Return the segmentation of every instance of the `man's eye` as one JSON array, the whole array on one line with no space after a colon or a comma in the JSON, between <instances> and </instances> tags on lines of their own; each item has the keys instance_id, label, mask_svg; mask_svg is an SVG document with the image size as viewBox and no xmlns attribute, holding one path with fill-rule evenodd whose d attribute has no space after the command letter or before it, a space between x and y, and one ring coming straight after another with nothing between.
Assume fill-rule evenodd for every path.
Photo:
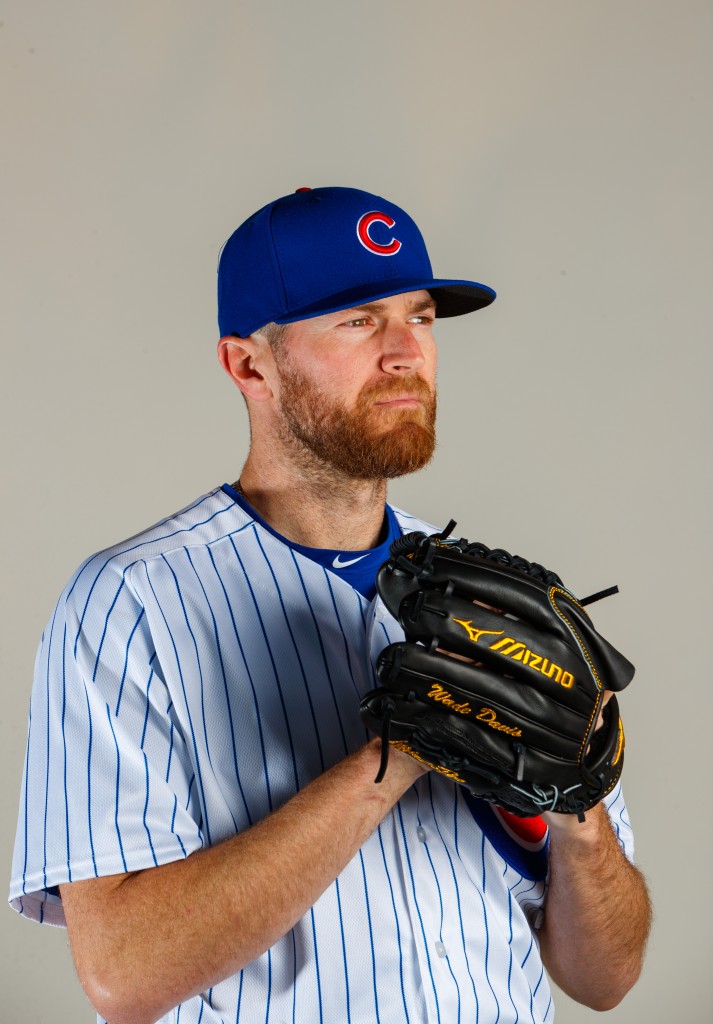
<instances>
[{"instance_id":1,"label":"man's eye","mask_svg":"<svg viewBox=\"0 0 713 1024\"><path fill-rule=\"evenodd\" d=\"M368 318L358 318L356 319L350 320L346 322L346 326L365 326L368 322Z\"/></svg>"}]
</instances>

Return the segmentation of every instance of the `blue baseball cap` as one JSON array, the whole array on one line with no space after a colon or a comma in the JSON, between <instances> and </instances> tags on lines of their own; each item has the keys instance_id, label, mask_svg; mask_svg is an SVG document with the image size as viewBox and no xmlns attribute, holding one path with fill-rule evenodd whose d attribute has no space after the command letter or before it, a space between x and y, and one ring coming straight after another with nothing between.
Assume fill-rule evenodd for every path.
<instances>
[{"instance_id":1,"label":"blue baseball cap","mask_svg":"<svg viewBox=\"0 0 713 1024\"><path fill-rule=\"evenodd\" d=\"M423 238L414 221L399 207L378 196L356 189L341 186L299 190L269 203L244 222L226 242L221 253L218 270L218 316L221 336L236 334L244 338L271 322L284 324L348 308L404 292L427 289L436 300L438 317L458 316L488 306L497 295L490 287L471 281L434 278Z\"/></svg>"}]
</instances>

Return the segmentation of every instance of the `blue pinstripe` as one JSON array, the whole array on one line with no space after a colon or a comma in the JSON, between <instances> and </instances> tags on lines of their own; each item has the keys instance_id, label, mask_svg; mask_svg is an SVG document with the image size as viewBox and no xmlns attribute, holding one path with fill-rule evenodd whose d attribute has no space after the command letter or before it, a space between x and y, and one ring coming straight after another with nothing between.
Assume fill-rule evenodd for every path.
<instances>
[{"instance_id":1,"label":"blue pinstripe","mask_svg":"<svg viewBox=\"0 0 713 1024\"><path fill-rule=\"evenodd\" d=\"M531 988L530 990L530 994L528 1008L529 1008L531 1024L535 1024L534 1009L534 1000ZM546 1013L545 1016L546 1019Z\"/></svg>"},{"instance_id":2,"label":"blue pinstripe","mask_svg":"<svg viewBox=\"0 0 713 1024\"><path fill-rule=\"evenodd\" d=\"M397 942L399 953L399 974L404 1014L407 1024L410 1024L404 980L404 962L401 938L401 930L399 925L398 916L394 894L394 888L388 868L386 853L384 848L382 832L382 827L380 824L377 830L389 891L395 922L397 937Z\"/></svg>"},{"instance_id":3,"label":"blue pinstripe","mask_svg":"<svg viewBox=\"0 0 713 1024\"><path fill-rule=\"evenodd\" d=\"M242 998L243 987L244 981L244 970L239 973L239 984L235 1020L235 1024L238 1024L240 1017Z\"/></svg>"},{"instance_id":4,"label":"blue pinstripe","mask_svg":"<svg viewBox=\"0 0 713 1024\"><path fill-rule=\"evenodd\" d=\"M329 572L323 568L323 578L329 592L332 605L336 619L343 637L345 656L349 674L356 693L358 691L356 685L352 660L345 632L339 613ZM361 601L355 590L355 596L361 605Z\"/></svg>"},{"instance_id":5,"label":"blue pinstripe","mask_svg":"<svg viewBox=\"0 0 713 1024\"><path fill-rule=\"evenodd\" d=\"M184 858L187 856L186 851L182 841L181 842L180 836L177 835L174 830L175 826L175 820L177 808L177 797L174 797L174 802L173 811L170 829L173 834L176 835L179 844Z\"/></svg>"},{"instance_id":6,"label":"blue pinstripe","mask_svg":"<svg viewBox=\"0 0 713 1024\"><path fill-rule=\"evenodd\" d=\"M225 694L227 712L230 728L234 767L236 779L247 818L250 824L252 824L248 805L243 788L238 767L234 724L220 639L216 620L214 612L202 581L190 556L190 552L186 548L186 554L200 587L210 614L215 640L215 647L219 661L222 682ZM206 735L206 745L208 745L207 733ZM204 732L205 730L205 716L204 718ZM196 653L198 654L197 644ZM235 825L237 832L237 823Z\"/></svg>"},{"instance_id":7,"label":"blue pinstripe","mask_svg":"<svg viewBox=\"0 0 713 1024\"><path fill-rule=\"evenodd\" d=\"M529 944L527 952L524 958L521 963L521 967L524 967L532 951L534 943L534 936L532 936Z\"/></svg>"},{"instance_id":8,"label":"blue pinstripe","mask_svg":"<svg viewBox=\"0 0 713 1024\"><path fill-rule=\"evenodd\" d=\"M62 716L61 720L63 759L63 781L65 805L65 822L66 840L67 872L68 881L72 882L69 804L67 782L67 751L65 725L66 719L66 644L67 628L65 622L63 633L62 674Z\"/></svg>"},{"instance_id":9,"label":"blue pinstripe","mask_svg":"<svg viewBox=\"0 0 713 1024\"><path fill-rule=\"evenodd\" d=\"M348 753L348 744L346 738L342 717L339 710L339 705L336 696L333 682L325 652L324 646L312 604L295 556L294 550L291 554L305 598L314 626L317 637L324 666L336 712L342 738L345 755Z\"/></svg>"},{"instance_id":10,"label":"blue pinstripe","mask_svg":"<svg viewBox=\"0 0 713 1024\"><path fill-rule=\"evenodd\" d=\"M494 1024L496 1024L500 1017L500 1006L497 996L490 979L489 970L489 959L490 937L485 901L483 895L486 891L485 864L485 837L483 834L481 842L481 851L482 873L481 891L478 893L482 909L485 944L484 971L486 981L495 1001L497 1008L497 1016Z\"/></svg>"},{"instance_id":11,"label":"blue pinstripe","mask_svg":"<svg viewBox=\"0 0 713 1024\"><path fill-rule=\"evenodd\" d=\"M325 762L321 739L319 733L313 700L307 680L301 655L288 616L282 592L271 564L265 554L264 548L256 531L255 533L256 541L262 553L274 584L278 599L299 666L304 687L314 728L315 737L319 753L320 763L323 772L325 768Z\"/></svg>"},{"instance_id":12,"label":"blue pinstripe","mask_svg":"<svg viewBox=\"0 0 713 1024\"><path fill-rule=\"evenodd\" d=\"M153 667L150 667L149 675L146 687L146 706L140 744L141 749L143 751L146 738L146 733L148 725L149 719L150 704L149 693L154 675ZM149 665L151 666L154 659L153 656Z\"/></svg>"},{"instance_id":13,"label":"blue pinstripe","mask_svg":"<svg viewBox=\"0 0 713 1024\"><path fill-rule=\"evenodd\" d=\"M118 600L125 583L125 578L123 575L121 582L116 592L106 615L103 632L101 638L97 647L97 651L94 666L92 673L92 680L95 681L102 650L108 627L109 620ZM81 626L78 632L77 641L81 631ZM76 640L75 642L75 653L76 651Z\"/></svg>"},{"instance_id":14,"label":"blue pinstripe","mask_svg":"<svg viewBox=\"0 0 713 1024\"><path fill-rule=\"evenodd\" d=\"M319 958L317 940L314 908L310 908L310 916L314 949L314 960L315 974L319 1007L319 1021L323 1022L323 1011L322 988L319 964Z\"/></svg>"},{"instance_id":15,"label":"blue pinstripe","mask_svg":"<svg viewBox=\"0 0 713 1024\"><path fill-rule=\"evenodd\" d=\"M296 1016L297 968L297 957L295 931L293 929L291 933L291 944L293 960L293 981L292 1016L292 1024L296 1024Z\"/></svg>"},{"instance_id":16,"label":"blue pinstripe","mask_svg":"<svg viewBox=\"0 0 713 1024\"><path fill-rule=\"evenodd\" d=\"M359 857L364 890L364 896L367 916L369 940L371 955L372 975L372 979L374 999L374 1008L377 1022L380 1024L380 1019L377 982L376 973L376 958L374 944L374 936L370 903L369 898L368 885L366 875L363 852L360 850L358 855Z\"/></svg>"},{"instance_id":17,"label":"blue pinstripe","mask_svg":"<svg viewBox=\"0 0 713 1024\"><path fill-rule=\"evenodd\" d=\"M170 775L172 755L173 753L174 725L172 721L171 723L169 733L170 738L166 770L165 781L168 782Z\"/></svg>"},{"instance_id":18,"label":"blue pinstripe","mask_svg":"<svg viewBox=\"0 0 713 1024\"><path fill-rule=\"evenodd\" d=\"M144 615L145 610L142 606L138 617L129 635L126 646L124 663L115 710L115 715L119 715L120 706L129 660L129 654L131 643Z\"/></svg>"},{"instance_id":19,"label":"blue pinstripe","mask_svg":"<svg viewBox=\"0 0 713 1024\"><path fill-rule=\"evenodd\" d=\"M44 884L46 888L47 882L46 868L47 864L47 819L49 799L50 765L50 746L51 736L50 732L51 716L49 711L50 707L50 663L56 611L55 609L50 630L46 678L46 700L47 704L46 727L46 766L43 835L43 874Z\"/></svg>"},{"instance_id":20,"label":"blue pinstripe","mask_svg":"<svg viewBox=\"0 0 713 1024\"><path fill-rule=\"evenodd\" d=\"M87 823L91 854L95 876L98 876L93 837L91 815L91 764L93 733L93 727L88 692L85 684L84 688L85 692L88 721L88 740L87 763Z\"/></svg>"},{"instance_id":21,"label":"blue pinstripe","mask_svg":"<svg viewBox=\"0 0 713 1024\"><path fill-rule=\"evenodd\" d=\"M335 881L335 887L340 923L340 933L342 953L342 959L345 983L346 999L346 1011L348 1024L351 1024L351 1010L349 992L349 978L348 961L346 944L343 923L343 913L339 881L338 877Z\"/></svg>"},{"instance_id":22,"label":"blue pinstripe","mask_svg":"<svg viewBox=\"0 0 713 1024\"><path fill-rule=\"evenodd\" d=\"M224 583L216 566L212 551L208 547L208 553L216 575L221 587L229 613L235 637L238 644L243 666L249 681L259 738L266 791L269 809L273 811L273 807L264 737L257 696L254 680L249 668L231 604ZM221 657L221 663L225 685L225 689L234 755L235 759L234 764L238 782L239 777L233 720L223 662ZM252 823L244 793L241 786L241 794L245 803L245 807L249 822Z\"/></svg>"},{"instance_id":23,"label":"blue pinstripe","mask_svg":"<svg viewBox=\"0 0 713 1024\"><path fill-rule=\"evenodd\" d=\"M156 856L150 830L147 823L146 817L149 803L150 781L148 759L144 751L144 760L146 776L146 795L143 813L143 825L146 832L152 858L155 866L159 866Z\"/></svg>"},{"instance_id":24,"label":"blue pinstripe","mask_svg":"<svg viewBox=\"0 0 713 1024\"><path fill-rule=\"evenodd\" d=\"M538 981L532 993L534 999L541 984L544 977L544 967L541 969Z\"/></svg>"},{"instance_id":25,"label":"blue pinstripe","mask_svg":"<svg viewBox=\"0 0 713 1024\"><path fill-rule=\"evenodd\" d=\"M188 797L186 805L186 810L190 804L191 793L193 786L193 784L196 780L195 773L191 778L189 785Z\"/></svg>"},{"instance_id":26,"label":"blue pinstripe","mask_svg":"<svg viewBox=\"0 0 713 1024\"><path fill-rule=\"evenodd\" d=\"M268 979L266 999L265 1018L265 1022L267 1023L269 1019L270 1008L272 989L272 955L271 950L268 949L267 953L268 973Z\"/></svg>"},{"instance_id":27,"label":"blue pinstripe","mask_svg":"<svg viewBox=\"0 0 713 1024\"><path fill-rule=\"evenodd\" d=\"M428 946L424 923L416 892L414 875L405 832L402 808L397 804L397 810L402 836L403 847L406 858L406 862L414 900L415 907L419 921L428 970L436 1007L438 1022L441 1020L439 1003Z\"/></svg>"},{"instance_id":28,"label":"blue pinstripe","mask_svg":"<svg viewBox=\"0 0 713 1024\"><path fill-rule=\"evenodd\" d=\"M508 946L509 944L509 961L507 977L507 987L510 1000L515 1011L515 1019L514 1024L517 1024L519 1017L518 1011L512 995L512 989L511 985L512 979L513 953L512 955L513 930L512 911L512 893L508 888L508 911L509 933ZM507 874L507 865L503 873Z\"/></svg>"},{"instance_id":29,"label":"blue pinstripe","mask_svg":"<svg viewBox=\"0 0 713 1024\"><path fill-rule=\"evenodd\" d=\"M280 699L293 765L295 788L299 788L299 783L297 767L297 762L292 734L290 726L279 675L265 626L248 574L236 549L235 553L241 568L252 599L272 668ZM234 547L233 537L230 542Z\"/></svg>"},{"instance_id":30,"label":"blue pinstripe","mask_svg":"<svg viewBox=\"0 0 713 1024\"><path fill-rule=\"evenodd\" d=\"M200 655L194 631L190 622L183 595L176 572L165 556L161 556L173 577L184 618L185 623L192 641L200 680L200 692L201 714L205 746L209 764L212 769L212 760L210 744L208 738L205 713L205 690L203 673ZM188 700L184 685L184 695L188 705ZM210 834L207 830L208 837L210 843ZM238 824L233 820L236 829ZM181 669L182 678L183 673Z\"/></svg>"},{"instance_id":31,"label":"blue pinstripe","mask_svg":"<svg viewBox=\"0 0 713 1024\"><path fill-rule=\"evenodd\" d=\"M524 875L520 874L520 879L523 880L529 881L531 882L530 886L526 889L519 892L518 896L524 896L531 892L535 891L539 888L538 881L527 878Z\"/></svg>"},{"instance_id":32,"label":"blue pinstripe","mask_svg":"<svg viewBox=\"0 0 713 1024\"><path fill-rule=\"evenodd\" d=\"M116 749L116 776L115 799L115 809L114 820L124 873L128 870L127 868L119 823L120 776L120 765L121 761L119 747L111 717L111 711L107 705L106 712L108 721Z\"/></svg>"},{"instance_id":33,"label":"blue pinstripe","mask_svg":"<svg viewBox=\"0 0 713 1024\"><path fill-rule=\"evenodd\" d=\"M28 821L28 807L30 787L29 784L29 770L30 762L29 755L31 734L32 716L31 704L28 719L28 733L26 746L25 765L24 770L25 782L24 797L22 810L23 814L23 857L22 880L22 892L27 893L26 883L28 854L29 854L28 833L29 826Z\"/></svg>"},{"instance_id":34,"label":"blue pinstripe","mask_svg":"<svg viewBox=\"0 0 713 1024\"><path fill-rule=\"evenodd\" d=\"M152 591L157 604L160 610L169 635L175 656L177 668L186 705L188 705L188 698L186 692L184 677L176 643L165 614L159 602L148 572L148 568L144 562L147 580ZM191 720L190 727L191 737L197 770L197 779L200 792L201 805L204 809L204 826L209 845L211 845L210 829L205 810L206 804L203 791L202 776L194 728ZM175 574L169 564L169 570L175 578Z\"/></svg>"}]
</instances>

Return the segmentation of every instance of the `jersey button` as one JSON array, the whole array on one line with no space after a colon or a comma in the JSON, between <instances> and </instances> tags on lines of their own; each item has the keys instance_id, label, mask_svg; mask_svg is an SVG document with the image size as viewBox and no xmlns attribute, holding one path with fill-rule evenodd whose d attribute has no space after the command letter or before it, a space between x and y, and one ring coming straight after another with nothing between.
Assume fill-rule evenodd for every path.
<instances>
[{"instance_id":1,"label":"jersey button","mask_svg":"<svg viewBox=\"0 0 713 1024\"><path fill-rule=\"evenodd\" d=\"M421 843L426 843L427 835L425 829L421 826L419 826L416 831L417 837Z\"/></svg>"},{"instance_id":2,"label":"jersey button","mask_svg":"<svg viewBox=\"0 0 713 1024\"><path fill-rule=\"evenodd\" d=\"M435 949L438 957L443 958L447 957L447 950L445 946L440 940L435 943Z\"/></svg>"}]
</instances>

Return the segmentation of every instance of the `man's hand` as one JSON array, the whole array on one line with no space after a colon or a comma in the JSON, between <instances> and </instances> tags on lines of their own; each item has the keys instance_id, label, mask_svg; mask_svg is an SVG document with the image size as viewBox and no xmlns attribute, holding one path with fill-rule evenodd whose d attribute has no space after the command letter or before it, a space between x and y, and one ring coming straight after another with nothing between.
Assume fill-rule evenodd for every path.
<instances>
[{"instance_id":1,"label":"man's hand","mask_svg":"<svg viewBox=\"0 0 713 1024\"><path fill-rule=\"evenodd\" d=\"M600 804L588 811L584 823L569 815L548 812L543 816L550 829L550 870L543 925L539 933L542 959L553 980L572 998L596 1010L607 1010L618 1004L639 977L651 921L651 905L643 876L627 859L616 837L604 805Z\"/></svg>"}]
</instances>

